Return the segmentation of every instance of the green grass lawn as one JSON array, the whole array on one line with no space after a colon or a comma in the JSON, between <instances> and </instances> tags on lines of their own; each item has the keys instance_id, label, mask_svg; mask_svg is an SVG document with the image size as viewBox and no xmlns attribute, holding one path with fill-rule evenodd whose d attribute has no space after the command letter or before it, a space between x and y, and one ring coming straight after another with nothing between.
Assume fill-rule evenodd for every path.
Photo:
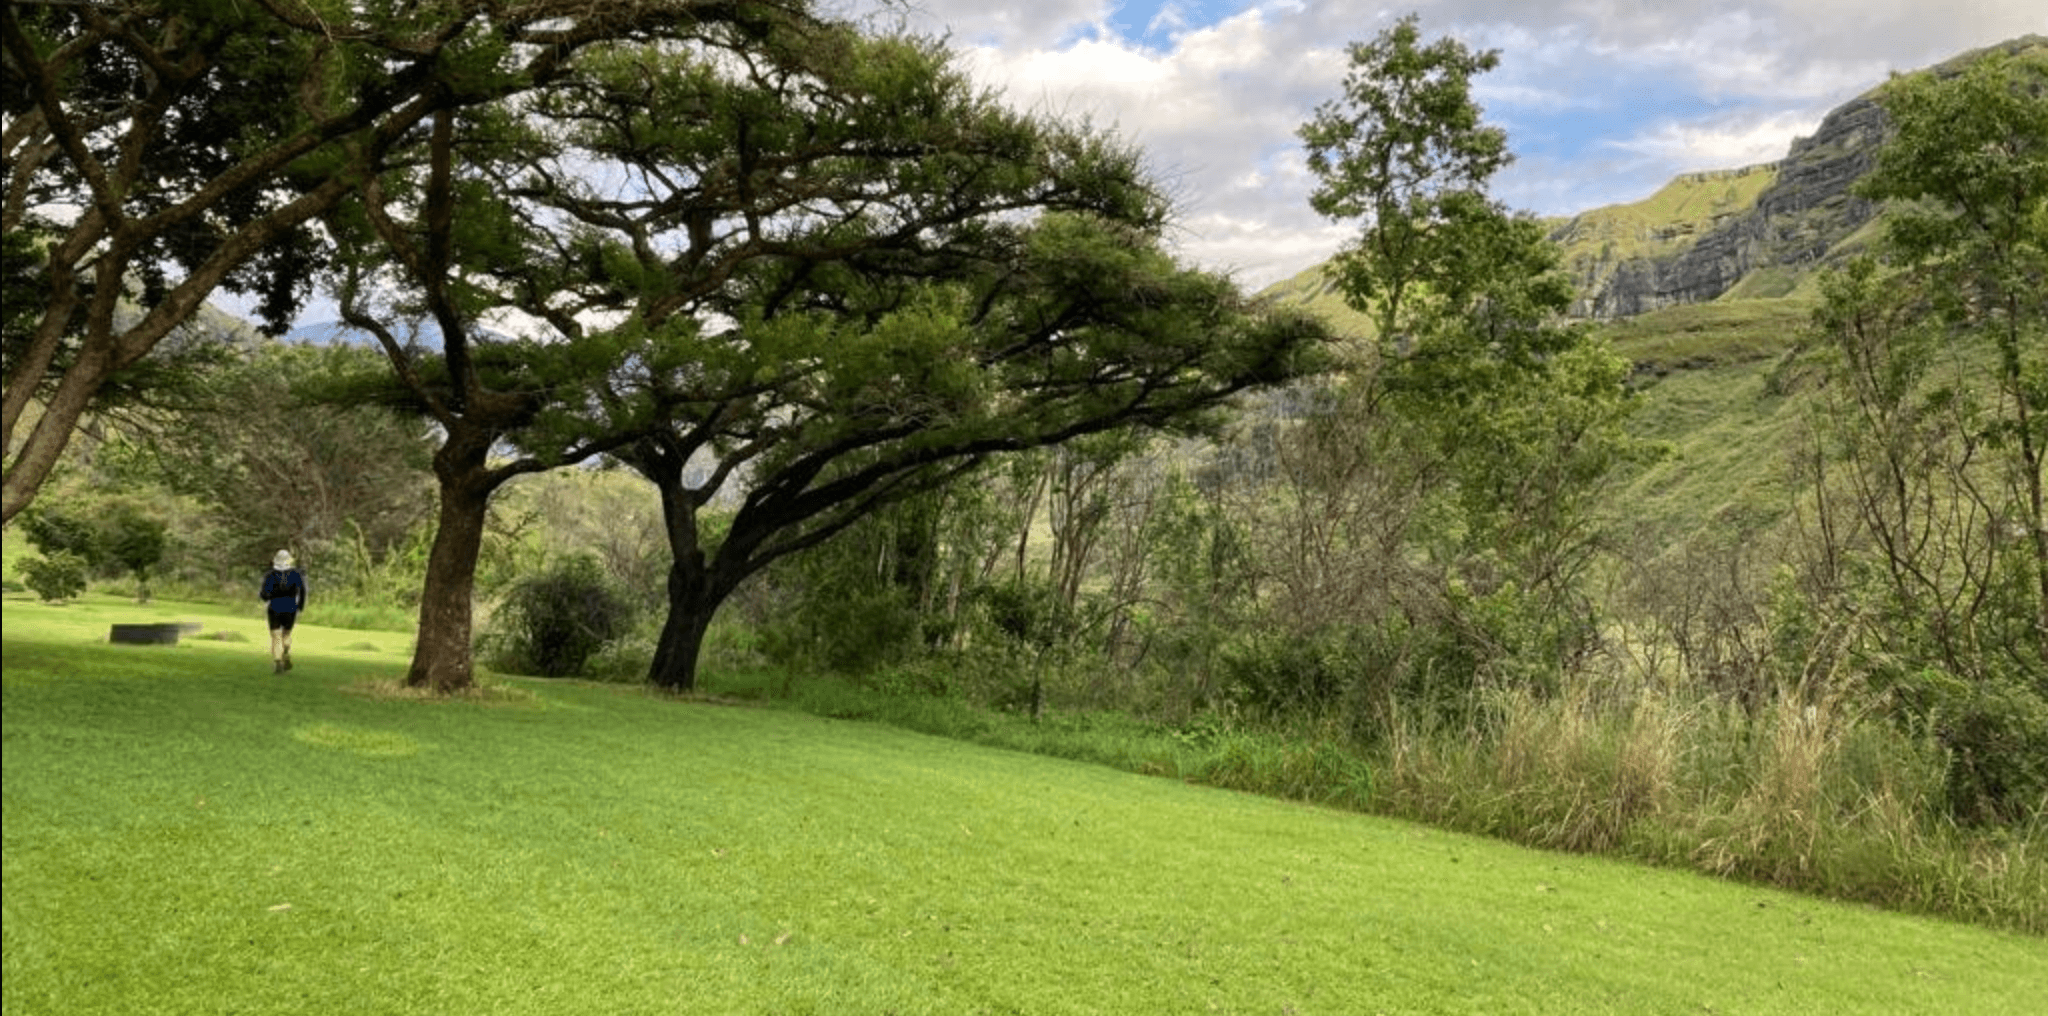
<instances>
[{"instance_id":1,"label":"green grass lawn","mask_svg":"<svg viewBox=\"0 0 2048 1016\"><path fill-rule=\"evenodd\" d=\"M2021 1013L2048 999L2048 941L1577 856L1545 854L1396 822L781 710L666 700L614 686L506 681L480 699L430 703L377 692L404 669L405 636L302 627L291 674L271 675L258 617L98 598L60 607L9 595L4 608L4 1013L50 1013L1021 1013ZM194 620L205 628L175 648L103 645L108 622Z\"/></svg>"}]
</instances>

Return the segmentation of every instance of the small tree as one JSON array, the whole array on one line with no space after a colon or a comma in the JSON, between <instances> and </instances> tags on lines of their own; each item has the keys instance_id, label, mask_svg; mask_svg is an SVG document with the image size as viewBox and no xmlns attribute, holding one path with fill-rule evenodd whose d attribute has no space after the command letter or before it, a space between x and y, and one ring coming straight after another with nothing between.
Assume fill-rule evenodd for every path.
<instances>
[{"instance_id":1,"label":"small tree","mask_svg":"<svg viewBox=\"0 0 2048 1016\"><path fill-rule=\"evenodd\" d=\"M506 666L543 677L566 677L580 674L592 655L630 630L635 612L633 603L616 590L595 558L579 554L515 585L498 611L497 622L503 634Z\"/></svg>"},{"instance_id":2,"label":"small tree","mask_svg":"<svg viewBox=\"0 0 2048 1016\"><path fill-rule=\"evenodd\" d=\"M137 601L147 603L150 598L149 576L163 558L167 543L167 526L165 522L148 514L133 502L121 501L110 505L100 524L108 562L122 566L137 582Z\"/></svg>"},{"instance_id":3,"label":"small tree","mask_svg":"<svg viewBox=\"0 0 2048 1016\"><path fill-rule=\"evenodd\" d=\"M1903 721L1935 732L1949 752L1948 806L1962 820L2007 822L2038 812L2048 784L2048 559L2048 517L2044 517L2044 468L2048 468L2048 106L2048 54L1987 55L1964 67L1897 77L1878 96L1895 127L1861 193L1886 200L1886 265L1867 257L1824 277L1813 329L1829 353L1817 452L1806 461L1813 550L1800 597L1785 606L1803 683L1845 669L1882 690Z\"/></svg>"},{"instance_id":4,"label":"small tree","mask_svg":"<svg viewBox=\"0 0 2048 1016\"><path fill-rule=\"evenodd\" d=\"M1925 72L1893 78L1878 98L1894 124L1894 134L1881 149L1876 168L1857 187L1865 197L1888 200L1888 249L1922 283L1921 294L1955 343L1986 342L1995 353L1996 394L1973 432L1963 436L2006 465L1996 479L1999 517L2011 530L2020 553L2013 555L2033 599L2031 647L2038 665L2036 690L2048 696L2048 53L2037 47L2018 55L1991 53L1955 73Z\"/></svg>"},{"instance_id":5,"label":"small tree","mask_svg":"<svg viewBox=\"0 0 2048 1016\"><path fill-rule=\"evenodd\" d=\"M105 548L101 531L94 525L89 513L72 504L61 505L45 504L27 513L23 518L23 531L29 542L47 558L69 555L86 568L96 567L105 559Z\"/></svg>"},{"instance_id":6,"label":"small tree","mask_svg":"<svg viewBox=\"0 0 2048 1016\"><path fill-rule=\"evenodd\" d=\"M1315 402L1309 423L1285 438L1290 493L1300 500L1297 588L1340 588L1372 613L1352 620L1401 630L1410 643L1438 640L1486 668L1500 662L1523 674L1531 661L1552 672L1590 636L1589 607L1578 586L1593 555L1594 496L1605 477L1639 450L1621 428L1631 408L1625 389L1626 364L1583 329L1564 322L1573 295L1557 251L1535 219L1511 212L1487 195L1489 180L1510 160L1504 131L1486 124L1470 93L1471 78L1498 65L1497 52L1471 50L1452 38L1425 42L1411 14L1368 43L1353 44L1342 99L1323 104L1300 132L1319 183L1310 204L1329 218L1359 221L1360 235L1334 259L1329 272L1348 305L1366 315L1375 329L1342 385ZM1354 552L1385 563L1380 590L1359 589L1336 555ZM1325 503L1372 519L1367 527L1336 526ZM1307 596L1316 614L1328 614L1331 597Z\"/></svg>"}]
</instances>

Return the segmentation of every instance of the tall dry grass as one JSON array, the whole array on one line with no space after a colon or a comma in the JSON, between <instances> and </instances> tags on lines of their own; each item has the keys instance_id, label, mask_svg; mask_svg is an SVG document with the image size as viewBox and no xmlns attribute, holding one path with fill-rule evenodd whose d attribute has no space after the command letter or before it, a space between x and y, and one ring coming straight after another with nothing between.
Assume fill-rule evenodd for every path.
<instances>
[{"instance_id":1,"label":"tall dry grass","mask_svg":"<svg viewBox=\"0 0 2048 1016\"><path fill-rule=\"evenodd\" d=\"M1549 698L1516 689L1490 696L1484 720L1472 726L1441 727L1414 713L1399 714L1376 771L1373 810L1554 849L1601 852L1840 897L2048 932L2048 831L2039 820L2018 830L1976 831L1955 827L1942 806L1944 755L1931 738L1916 738L1853 706L1853 689L1834 685L1785 689L1750 712L1709 693L1666 682L1629 685L1587 679Z\"/></svg>"}]
</instances>

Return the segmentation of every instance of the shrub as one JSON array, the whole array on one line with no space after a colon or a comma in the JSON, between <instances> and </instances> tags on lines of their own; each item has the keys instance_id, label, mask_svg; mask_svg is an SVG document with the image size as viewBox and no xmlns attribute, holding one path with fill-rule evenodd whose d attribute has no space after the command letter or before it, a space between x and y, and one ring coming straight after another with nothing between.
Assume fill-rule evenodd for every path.
<instances>
[{"instance_id":1,"label":"shrub","mask_svg":"<svg viewBox=\"0 0 2048 1016\"><path fill-rule=\"evenodd\" d=\"M1258 631L1225 645L1220 661L1222 671L1240 706L1265 717L1317 714L1336 704L1360 669L1344 630L1296 635Z\"/></svg>"},{"instance_id":2,"label":"shrub","mask_svg":"<svg viewBox=\"0 0 2048 1016\"><path fill-rule=\"evenodd\" d=\"M760 625L760 650L770 661L783 666L816 667L844 674L858 674L891 664L912 654L920 644L922 627L917 607L902 588L884 585L858 588L847 585L820 586L795 592L777 605L774 618Z\"/></svg>"},{"instance_id":3,"label":"shrub","mask_svg":"<svg viewBox=\"0 0 2048 1016\"><path fill-rule=\"evenodd\" d=\"M1042 582L1027 580L1014 580L1009 582L980 586L974 590L973 597L990 624L999 632L1019 643L1044 648L1058 640L1063 633L1062 609L1057 596L1050 586Z\"/></svg>"},{"instance_id":4,"label":"shrub","mask_svg":"<svg viewBox=\"0 0 2048 1016\"><path fill-rule=\"evenodd\" d=\"M592 656L630 629L635 613L633 604L612 587L595 558L577 555L514 585L495 617L497 651L492 654L494 668L546 677L578 676Z\"/></svg>"},{"instance_id":5,"label":"shrub","mask_svg":"<svg viewBox=\"0 0 2048 1016\"><path fill-rule=\"evenodd\" d=\"M23 530L30 543L49 560L64 554L76 559L85 574L111 577L124 571L132 574L138 582L138 600L148 600L150 574L163 561L168 545L168 524L144 501L131 495L37 506L24 514Z\"/></svg>"},{"instance_id":6,"label":"shrub","mask_svg":"<svg viewBox=\"0 0 2048 1016\"><path fill-rule=\"evenodd\" d=\"M58 552L45 557L25 558L18 566L26 584L46 603L72 599L84 591L86 584L86 563L74 553Z\"/></svg>"},{"instance_id":7,"label":"shrub","mask_svg":"<svg viewBox=\"0 0 2048 1016\"><path fill-rule=\"evenodd\" d=\"M2016 823L2048 813L2048 703L2015 680L1989 679L1971 684L1936 714L1940 740L1951 753L1945 783L1951 813L1963 822L1990 825Z\"/></svg>"}]
</instances>

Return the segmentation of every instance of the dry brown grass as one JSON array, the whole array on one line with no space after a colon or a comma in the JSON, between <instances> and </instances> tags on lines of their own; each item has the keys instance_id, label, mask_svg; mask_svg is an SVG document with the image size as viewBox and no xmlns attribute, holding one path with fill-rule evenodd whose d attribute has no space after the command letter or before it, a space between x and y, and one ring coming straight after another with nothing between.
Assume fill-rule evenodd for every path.
<instances>
[{"instance_id":1,"label":"dry brown grass","mask_svg":"<svg viewBox=\"0 0 2048 1016\"><path fill-rule=\"evenodd\" d=\"M1720 875L1928 912L1974 915L2036 931L2048 931L2048 828L1986 833L1960 829L1941 816L1942 752L1851 706L1853 690L1842 686L1785 689L1753 713L1694 688L1588 681L1552 697L1516 690L1495 695L1485 729L1444 729L1409 715L1398 718L1378 764L1374 810L1554 849L1613 853Z\"/></svg>"}]
</instances>

